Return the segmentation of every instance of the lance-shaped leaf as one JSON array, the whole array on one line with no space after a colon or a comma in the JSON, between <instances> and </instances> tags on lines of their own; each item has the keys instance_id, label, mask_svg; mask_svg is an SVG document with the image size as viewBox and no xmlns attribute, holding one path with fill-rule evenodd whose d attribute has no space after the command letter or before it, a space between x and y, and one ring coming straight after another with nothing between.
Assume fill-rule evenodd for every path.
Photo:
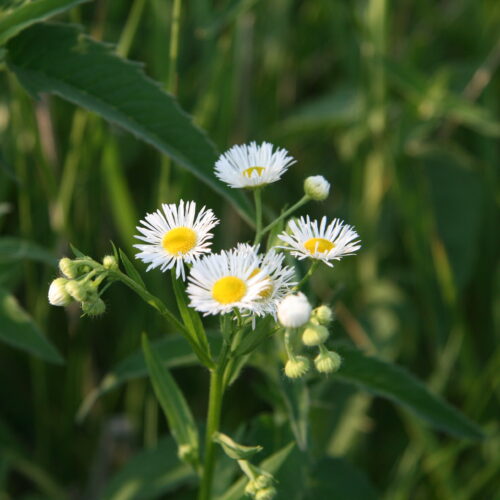
<instances>
[{"instance_id":1,"label":"lance-shaped leaf","mask_svg":"<svg viewBox=\"0 0 500 500\"><path fill-rule=\"evenodd\" d=\"M0 289L0 340L1 340L13 346L28 352L42 359L50 362L59 364L63 362L62 357L56 349L43 334L25 310L20 305L14 296L10 295L7 291Z\"/></svg>"},{"instance_id":2,"label":"lance-shaped leaf","mask_svg":"<svg viewBox=\"0 0 500 500\"><path fill-rule=\"evenodd\" d=\"M42 92L54 93L82 107L97 113L107 120L117 124L172 158L233 204L242 216L251 224L249 201L237 190L231 189L217 179L212 172L217 157L214 147L203 132L193 124L190 118L179 106L174 98L161 89L159 84L146 76L140 65L123 59L114 54L109 46L93 40L81 32L78 27L51 23L44 23L30 27L8 43L7 64L27 90L36 95Z\"/></svg>"},{"instance_id":3,"label":"lance-shaped leaf","mask_svg":"<svg viewBox=\"0 0 500 500\"><path fill-rule=\"evenodd\" d=\"M27 3L15 9L10 11L2 17L0 12L0 45L5 44L11 38L24 29L35 23L48 18L89 0L38 0L33 2Z\"/></svg>"},{"instance_id":4,"label":"lance-shaped leaf","mask_svg":"<svg viewBox=\"0 0 500 500\"><path fill-rule=\"evenodd\" d=\"M225 434L218 432L213 436L213 441L219 444L223 449L226 455L230 458L237 460L247 460L257 453L263 450L262 446L248 446L242 445L236 442L231 438Z\"/></svg>"},{"instance_id":5,"label":"lance-shaped leaf","mask_svg":"<svg viewBox=\"0 0 500 500\"><path fill-rule=\"evenodd\" d=\"M192 464L197 462L199 449L197 429L192 414L180 389L168 369L163 366L161 358L151 349L147 337L144 333L142 339L142 345L145 359L153 387L156 395L163 409L171 431L178 445L180 457Z\"/></svg>"},{"instance_id":6,"label":"lance-shaped leaf","mask_svg":"<svg viewBox=\"0 0 500 500\"><path fill-rule=\"evenodd\" d=\"M352 348L341 346L336 349L343 359L342 366L335 376L345 381L356 384L373 393L387 398L398 404L403 406L436 428L456 436L471 439L480 439L484 437L480 428L461 413L438 396L429 391L425 385L401 367L364 354L360 351Z\"/></svg>"}]
</instances>

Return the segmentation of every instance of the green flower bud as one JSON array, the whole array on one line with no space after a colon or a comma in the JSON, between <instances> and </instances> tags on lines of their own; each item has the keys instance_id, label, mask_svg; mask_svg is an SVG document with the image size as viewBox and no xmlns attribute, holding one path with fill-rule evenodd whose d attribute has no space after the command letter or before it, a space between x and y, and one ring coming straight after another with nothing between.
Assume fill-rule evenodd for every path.
<instances>
[{"instance_id":1,"label":"green flower bud","mask_svg":"<svg viewBox=\"0 0 500 500\"><path fill-rule=\"evenodd\" d=\"M325 305L321 305L313 310L312 315L312 319L316 322L321 325L327 325L331 323L334 317L333 311L329 306Z\"/></svg>"},{"instance_id":2,"label":"green flower bud","mask_svg":"<svg viewBox=\"0 0 500 500\"><path fill-rule=\"evenodd\" d=\"M253 497L257 494L258 490L255 480L249 480L245 487L245 494L246 494Z\"/></svg>"},{"instance_id":3,"label":"green flower bud","mask_svg":"<svg viewBox=\"0 0 500 500\"><path fill-rule=\"evenodd\" d=\"M196 461L198 453L198 449L189 444L182 444L178 449L178 456L181 461L188 463L193 463Z\"/></svg>"},{"instance_id":4,"label":"green flower bud","mask_svg":"<svg viewBox=\"0 0 500 500\"><path fill-rule=\"evenodd\" d=\"M59 268L62 273L66 278L73 279L79 277L78 267L77 263L71 259L65 257L59 260Z\"/></svg>"},{"instance_id":5,"label":"green flower bud","mask_svg":"<svg viewBox=\"0 0 500 500\"><path fill-rule=\"evenodd\" d=\"M305 179L304 184L304 188L305 194L314 200L319 201L324 201L328 197L330 189L330 184L321 174L316 176L311 176Z\"/></svg>"},{"instance_id":6,"label":"green flower bud","mask_svg":"<svg viewBox=\"0 0 500 500\"><path fill-rule=\"evenodd\" d=\"M90 316L98 316L104 313L106 309L106 306L103 300L99 298L95 300L86 302L82 302L82 309L84 313Z\"/></svg>"},{"instance_id":7,"label":"green flower bud","mask_svg":"<svg viewBox=\"0 0 500 500\"><path fill-rule=\"evenodd\" d=\"M324 343L328 337L329 333L327 328L321 325L309 324L305 329L302 335L302 342L307 346L317 346Z\"/></svg>"},{"instance_id":8,"label":"green flower bud","mask_svg":"<svg viewBox=\"0 0 500 500\"><path fill-rule=\"evenodd\" d=\"M115 257L111 255L108 255L103 258L103 265L106 269L113 270L117 270L118 268L118 263Z\"/></svg>"},{"instance_id":9,"label":"green flower bud","mask_svg":"<svg viewBox=\"0 0 500 500\"><path fill-rule=\"evenodd\" d=\"M275 497L277 492L275 488L273 487L267 487L269 488L262 489L258 491L255 495L255 500L271 500Z\"/></svg>"},{"instance_id":10,"label":"green flower bud","mask_svg":"<svg viewBox=\"0 0 500 500\"><path fill-rule=\"evenodd\" d=\"M49 288L48 293L48 300L51 305L58 306L65 306L72 302L72 298L66 290L66 286L68 282L68 280L64 278L58 278L53 280Z\"/></svg>"},{"instance_id":11,"label":"green flower bud","mask_svg":"<svg viewBox=\"0 0 500 500\"><path fill-rule=\"evenodd\" d=\"M261 474L260 473L254 481L256 486L259 490L267 488L272 486L274 481L274 479L272 475L268 473L265 472Z\"/></svg>"},{"instance_id":12,"label":"green flower bud","mask_svg":"<svg viewBox=\"0 0 500 500\"><path fill-rule=\"evenodd\" d=\"M72 297L79 302L93 302L97 297L97 292L95 287L91 282L78 281L72 280L67 282L65 288L67 293Z\"/></svg>"},{"instance_id":13,"label":"green flower bud","mask_svg":"<svg viewBox=\"0 0 500 500\"><path fill-rule=\"evenodd\" d=\"M309 370L310 364L308 359L302 356L297 356L292 359L288 360L285 366L285 375L290 378L299 378L306 374Z\"/></svg>"},{"instance_id":14,"label":"green flower bud","mask_svg":"<svg viewBox=\"0 0 500 500\"><path fill-rule=\"evenodd\" d=\"M338 371L342 363L342 359L336 352L330 351L324 351L320 352L314 361L317 371L321 373L332 373Z\"/></svg>"}]
</instances>

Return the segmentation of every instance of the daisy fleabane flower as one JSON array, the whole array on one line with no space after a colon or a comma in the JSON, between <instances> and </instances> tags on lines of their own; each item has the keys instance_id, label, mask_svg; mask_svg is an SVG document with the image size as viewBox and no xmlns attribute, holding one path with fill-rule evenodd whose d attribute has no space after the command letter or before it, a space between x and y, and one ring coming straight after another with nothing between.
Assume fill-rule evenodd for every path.
<instances>
[{"instance_id":1,"label":"daisy fleabane flower","mask_svg":"<svg viewBox=\"0 0 500 500\"><path fill-rule=\"evenodd\" d=\"M332 267L331 260L339 260L345 256L354 254L361 246L358 235L354 229L350 226L337 219L327 224L327 218L323 217L321 221L313 220L312 222L308 215L306 218L301 217L298 221L292 220L288 223L288 232L281 233L278 237L289 246L278 247L283 248L291 251L291 254L301 260L307 258L318 259Z\"/></svg>"},{"instance_id":2,"label":"daisy fleabane flower","mask_svg":"<svg viewBox=\"0 0 500 500\"><path fill-rule=\"evenodd\" d=\"M263 315L258 303L261 294L269 285L269 281L263 271L253 272L258 268L259 260L253 253L233 249L206 256L194 263L188 278L187 294L190 300L190 306L206 315L225 314L236 309L243 313L254 313L258 315Z\"/></svg>"},{"instance_id":3,"label":"daisy fleabane flower","mask_svg":"<svg viewBox=\"0 0 500 500\"><path fill-rule=\"evenodd\" d=\"M290 293L291 289L297 284L295 280L295 272L293 268L284 265L285 255L272 248L265 254L259 254L259 245L252 246L248 244L240 244L237 247L240 252L247 252L251 253L257 257L257 266L253 272L255 274L260 271L263 271L269 284L261 291L257 300L257 305L261 314L271 314L276 318L278 302L285 296Z\"/></svg>"},{"instance_id":4,"label":"daisy fleabane flower","mask_svg":"<svg viewBox=\"0 0 500 500\"><path fill-rule=\"evenodd\" d=\"M133 245L141 251L136 254L136 258L149 265L147 271L159 267L162 272L175 267L177 278L185 279L184 263L193 263L202 255L210 252L211 239L214 235L209 231L219 223L212 210L203 207L197 213L195 201L185 202L181 200L178 205L174 204L162 204L162 209L147 215L136 228L141 234L134 237L146 243Z\"/></svg>"},{"instance_id":5,"label":"daisy fleabane flower","mask_svg":"<svg viewBox=\"0 0 500 500\"><path fill-rule=\"evenodd\" d=\"M236 145L220 156L215 165L215 175L222 181L234 188L254 188L278 181L287 170L295 161L285 149L278 148L273 152L274 145L264 142L259 146L254 141L247 145Z\"/></svg>"}]
</instances>

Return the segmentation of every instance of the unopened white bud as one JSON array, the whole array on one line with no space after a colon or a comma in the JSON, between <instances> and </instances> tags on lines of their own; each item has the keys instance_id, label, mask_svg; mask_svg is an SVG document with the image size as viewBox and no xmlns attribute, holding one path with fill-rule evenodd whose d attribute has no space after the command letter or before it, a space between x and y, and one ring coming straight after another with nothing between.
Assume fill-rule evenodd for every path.
<instances>
[{"instance_id":1,"label":"unopened white bud","mask_svg":"<svg viewBox=\"0 0 500 500\"><path fill-rule=\"evenodd\" d=\"M321 325L311 324L306 327L302 335L302 342L307 346L317 346L324 343L327 339L329 335L328 329Z\"/></svg>"},{"instance_id":2,"label":"unopened white bud","mask_svg":"<svg viewBox=\"0 0 500 500\"><path fill-rule=\"evenodd\" d=\"M58 306L65 306L72 302L72 297L68 293L65 288L68 280L64 278L57 278L51 282L48 292L48 300L51 305Z\"/></svg>"},{"instance_id":3,"label":"unopened white bud","mask_svg":"<svg viewBox=\"0 0 500 500\"><path fill-rule=\"evenodd\" d=\"M330 189L330 184L321 174L316 176L311 176L305 179L304 184L304 188L305 194L314 200L319 201L324 201L328 197Z\"/></svg>"},{"instance_id":4,"label":"unopened white bud","mask_svg":"<svg viewBox=\"0 0 500 500\"><path fill-rule=\"evenodd\" d=\"M290 378L300 378L308 372L310 365L309 361L306 357L300 356L296 356L292 359L288 360L285 366L285 375Z\"/></svg>"},{"instance_id":5,"label":"unopened white bud","mask_svg":"<svg viewBox=\"0 0 500 500\"><path fill-rule=\"evenodd\" d=\"M286 296L278 305L277 312L279 321L284 327L295 328L301 327L308 322L311 314L311 306L303 293L299 292L298 294Z\"/></svg>"},{"instance_id":6,"label":"unopened white bud","mask_svg":"<svg viewBox=\"0 0 500 500\"><path fill-rule=\"evenodd\" d=\"M338 371L342 363L342 359L336 352L330 351L325 351L319 353L315 360L314 359L315 366L318 372L323 373L332 373Z\"/></svg>"},{"instance_id":7,"label":"unopened white bud","mask_svg":"<svg viewBox=\"0 0 500 500\"><path fill-rule=\"evenodd\" d=\"M326 305L321 305L313 310L312 315L312 319L321 325L327 325L331 323L334 317L332 309Z\"/></svg>"},{"instance_id":8,"label":"unopened white bud","mask_svg":"<svg viewBox=\"0 0 500 500\"><path fill-rule=\"evenodd\" d=\"M118 269L118 265L117 261L115 257L111 255L108 255L103 258L103 266L107 269L112 270L116 270Z\"/></svg>"}]
</instances>

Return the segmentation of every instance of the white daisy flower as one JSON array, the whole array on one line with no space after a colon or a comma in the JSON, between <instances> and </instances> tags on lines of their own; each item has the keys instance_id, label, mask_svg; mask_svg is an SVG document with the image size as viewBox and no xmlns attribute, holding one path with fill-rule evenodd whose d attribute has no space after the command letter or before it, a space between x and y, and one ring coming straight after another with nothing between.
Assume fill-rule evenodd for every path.
<instances>
[{"instance_id":1,"label":"white daisy flower","mask_svg":"<svg viewBox=\"0 0 500 500\"><path fill-rule=\"evenodd\" d=\"M358 235L355 230L338 219L334 219L331 223L327 225L327 218L323 217L319 223L315 220L311 221L308 215L307 218L302 217L297 221L291 220L288 225L289 232L283 232L278 237L290 246L278 247L291 250L291 254L295 256L301 260L307 258L318 259L331 266L330 260L339 260L345 256L354 254L361 246Z\"/></svg>"},{"instance_id":2,"label":"white daisy flower","mask_svg":"<svg viewBox=\"0 0 500 500\"><path fill-rule=\"evenodd\" d=\"M272 314L276 319L277 309L277 303L285 296L289 294L292 288L296 285L294 269L284 265L285 255L277 252L274 248L270 249L266 254L259 254L259 245L253 246L246 244L239 244L237 248L239 252L247 252L252 254L257 257L258 261L257 266L253 272L255 274L260 271L264 271L268 284L259 294L258 303L259 312L263 314Z\"/></svg>"},{"instance_id":3,"label":"white daisy flower","mask_svg":"<svg viewBox=\"0 0 500 500\"><path fill-rule=\"evenodd\" d=\"M190 306L206 315L225 314L233 310L237 309L243 313L254 313L258 315L262 315L258 302L262 292L269 286L269 282L264 272L258 270L259 260L257 256L250 252L233 249L228 251L223 251L218 254L211 254L195 262L191 270L188 280L187 293L190 299Z\"/></svg>"},{"instance_id":4,"label":"white daisy flower","mask_svg":"<svg viewBox=\"0 0 500 500\"><path fill-rule=\"evenodd\" d=\"M268 184L279 180L286 171L295 161L288 153L285 149L277 149L273 153L273 145L264 141L260 146L253 142L248 145L236 145L220 156L215 165L215 175L222 181L234 188L252 188Z\"/></svg>"},{"instance_id":5,"label":"white daisy flower","mask_svg":"<svg viewBox=\"0 0 500 500\"><path fill-rule=\"evenodd\" d=\"M134 237L147 243L133 245L141 251L136 254L136 258L141 260L149 265L147 271L159 267L163 271L176 267L176 276L185 279L184 263L192 263L203 254L210 253L211 239L214 235L209 231L219 223L212 210L204 207L196 214L196 202L185 202L181 200L178 205L172 204L162 204L162 209L150 214L140 221L143 226L137 226L137 230L142 234Z\"/></svg>"}]
</instances>

